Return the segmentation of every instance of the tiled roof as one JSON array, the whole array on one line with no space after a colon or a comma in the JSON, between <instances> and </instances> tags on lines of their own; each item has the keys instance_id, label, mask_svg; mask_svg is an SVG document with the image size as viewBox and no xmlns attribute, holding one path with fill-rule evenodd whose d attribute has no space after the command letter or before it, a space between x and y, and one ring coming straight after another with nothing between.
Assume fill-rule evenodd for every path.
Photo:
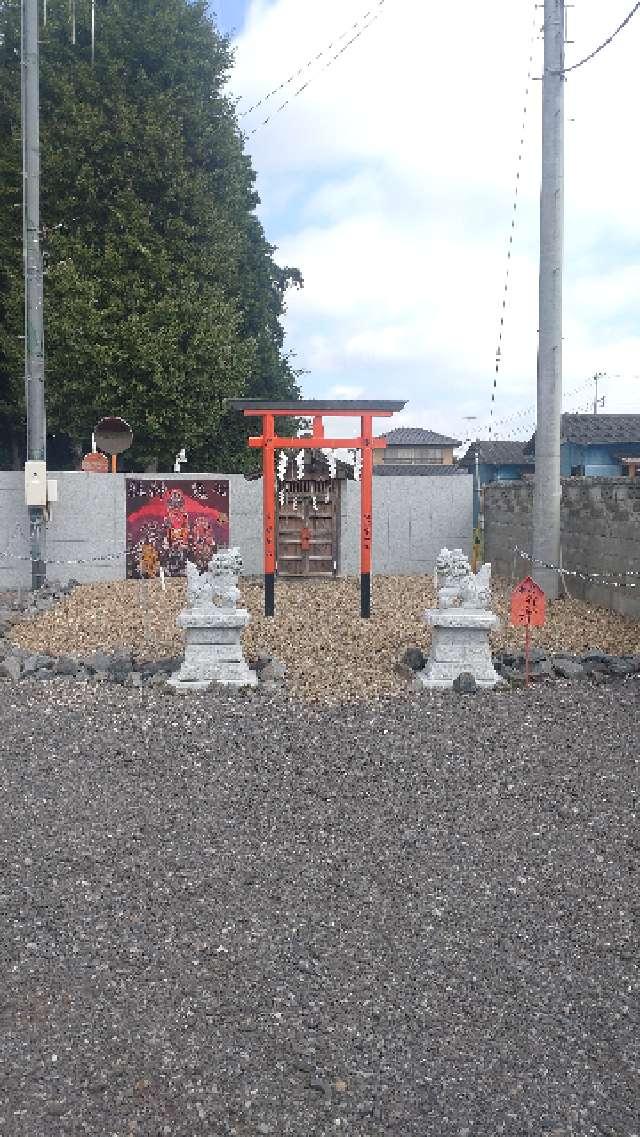
<instances>
[{"instance_id":1,"label":"tiled roof","mask_svg":"<svg viewBox=\"0 0 640 1137\"><path fill-rule=\"evenodd\" d=\"M381 435L390 445L407 446L425 445L442 446L451 446L455 447L461 445L460 441L448 437L426 429L411 427L400 427Z\"/></svg>"},{"instance_id":2,"label":"tiled roof","mask_svg":"<svg viewBox=\"0 0 640 1137\"><path fill-rule=\"evenodd\" d=\"M374 476L411 476L416 477L468 475L469 471L457 465L433 464L391 463L386 462L374 466Z\"/></svg>"},{"instance_id":3,"label":"tiled roof","mask_svg":"<svg viewBox=\"0 0 640 1137\"><path fill-rule=\"evenodd\" d=\"M640 414L603 414L591 415L563 414L562 419L562 439L567 442L587 445L593 443L605 444L614 443L640 443Z\"/></svg>"},{"instance_id":4,"label":"tiled roof","mask_svg":"<svg viewBox=\"0 0 640 1137\"><path fill-rule=\"evenodd\" d=\"M578 445L640 444L640 414L568 414L562 414L561 427L561 441ZM533 453L535 449L535 433L525 448L525 453Z\"/></svg>"},{"instance_id":5,"label":"tiled roof","mask_svg":"<svg viewBox=\"0 0 640 1137\"><path fill-rule=\"evenodd\" d=\"M489 465L524 465L533 466L533 458L525 453L525 443L521 441L479 440L479 462ZM472 443L460 461L460 465L471 466L475 463L476 444Z\"/></svg>"}]
</instances>

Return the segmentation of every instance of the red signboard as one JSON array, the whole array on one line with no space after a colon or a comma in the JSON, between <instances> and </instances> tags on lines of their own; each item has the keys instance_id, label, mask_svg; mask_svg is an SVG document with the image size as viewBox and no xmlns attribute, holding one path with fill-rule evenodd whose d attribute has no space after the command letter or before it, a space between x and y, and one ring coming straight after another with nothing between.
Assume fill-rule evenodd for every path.
<instances>
[{"instance_id":1,"label":"red signboard","mask_svg":"<svg viewBox=\"0 0 640 1137\"><path fill-rule=\"evenodd\" d=\"M214 552L229 545L229 480L193 479L150 479L126 478L127 577L157 576L161 569L168 576L184 575L187 558L205 568Z\"/></svg>"},{"instance_id":2,"label":"red signboard","mask_svg":"<svg viewBox=\"0 0 640 1137\"><path fill-rule=\"evenodd\" d=\"M531 577L527 576L516 587L513 592L511 602L511 622L512 626L542 627L545 622L546 597L544 592Z\"/></svg>"},{"instance_id":3,"label":"red signboard","mask_svg":"<svg viewBox=\"0 0 640 1137\"><path fill-rule=\"evenodd\" d=\"M109 461L106 455L98 451L87 453L82 460L82 470L86 472L94 472L107 473L109 470Z\"/></svg>"}]
</instances>

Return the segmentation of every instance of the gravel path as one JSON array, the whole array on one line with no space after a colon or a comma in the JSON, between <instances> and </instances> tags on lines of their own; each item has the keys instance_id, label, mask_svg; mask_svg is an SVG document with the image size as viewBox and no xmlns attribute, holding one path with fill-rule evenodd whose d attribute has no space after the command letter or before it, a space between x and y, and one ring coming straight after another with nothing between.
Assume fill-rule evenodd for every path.
<instances>
[{"instance_id":1,"label":"gravel path","mask_svg":"<svg viewBox=\"0 0 640 1137\"><path fill-rule=\"evenodd\" d=\"M462 698L430 694L345 707L316 708L266 696L177 698L104 687L92 689L61 681L45 685L0 683L0 911L2 915L0 1014L0 1133L25 1137L161 1137L349 1134L353 1137L631 1136L639 1132L638 914L638 775L640 680L609 686L558 686Z\"/></svg>"},{"instance_id":2,"label":"gravel path","mask_svg":"<svg viewBox=\"0 0 640 1137\"><path fill-rule=\"evenodd\" d=\"M373 619L360 619L359 584L352 578L327 582L278 582L276 588L276 618L267 620L263 614L262 586L244 578L239 582L243 600L252 616L244 637L245 649L249 656L263 649L286 664L289 692L313 702L337 702L374 696L400 694L406 690L406 680L394 672L394 666L404 647L413 643L428 649L431 633L424 620L424 610L435 605L435 590L429 577L375 577L373 588ZM183 651L183 637L174 620L185 602L185 581L172 578L163 592L159 582L123 581L77 587L69 598L35 620L12 628L10 638L23 648L44 653L86 655L100 649L131 648L138 659L172 658ZM640 653L640 622L572 599L550 604L545 628L533 630L532 642L554 652L584 653L592 649L623 655ZM523 631L508 626L510 587L504 582L494 581L494 605L503 623L492 641L494 648L523 648Z\"/></svg>"}]
</instances>

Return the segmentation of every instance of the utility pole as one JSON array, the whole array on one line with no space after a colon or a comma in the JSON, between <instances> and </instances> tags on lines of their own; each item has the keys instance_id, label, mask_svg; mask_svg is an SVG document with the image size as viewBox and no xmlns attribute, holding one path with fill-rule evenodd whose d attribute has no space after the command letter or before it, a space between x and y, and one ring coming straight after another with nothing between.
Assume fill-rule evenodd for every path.
<instances>
[{"instance_id":1,"label":"utility pole","mask_svg":"<svg viewBox=\"0 0 640 1137\"><path fill-rule=\"evenodd\" d=\"M21 15L22 41L21 46L23 172L23 226L25 305L25 393L27 420L27 462L46 462L46 422L44 388L43 277L42 259L40 247L39 187L40 179L38 0L22 0ZM28 505L30 529L32 588L42 587L46 577L46 469L39 472L40 486L44 475L44 487L40 494L40 503Z\"/></svg>"},{"instance_id":2,"label":"utility pole","mask_svg":"<svg viewBox=\"0 0 640 1137\"><path fill-rule=\"evenodd\" d=\"M562 285L564 186L564 82L565 0L544 0L544 66L542 100L542 168L540 210L539 334L537 390L537 413L532 553L535 561L559 567L561 553L560 530L560 440L562 393ZM549 599L557 599L559 592L559 575L555 568L547 569L533 564L533 575Z\"/></svg>"}]
</instances>

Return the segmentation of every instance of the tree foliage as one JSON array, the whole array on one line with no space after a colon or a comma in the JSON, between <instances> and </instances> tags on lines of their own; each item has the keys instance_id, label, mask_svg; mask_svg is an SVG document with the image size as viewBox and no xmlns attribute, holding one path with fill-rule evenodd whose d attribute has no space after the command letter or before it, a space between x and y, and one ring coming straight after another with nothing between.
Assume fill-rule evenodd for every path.
<instances>
[{"instance_id":1,"label":"tree foliage","mask_svg":"<svg viewBox=\"0 0 640 1137\"><path fill-rule=\"evenodd\" d=\"M277 267L256 212L255 179L225 86L231 64L229 44L210 23L203 0L97 0L95 64L91 65L88 0L77 0L77 43L71 44L67 2L49 0L40 58L41 128L41 216L45 279L45 345L48 434L68 436L79 449L87 445L94 423L105 414L120 414L131 424L136 440L128 462L138 467L156 459L165 470L180 447L186 446L191 468L243 469L251 466L244 422L224 409L224 398L244 396L282 398L297 395L296 376L283 349L282 317L287 286L302 284L297 270ZM20 85L20 0L0 0L0 433L7 439L21 438L24 431Z\"/></svg>"}]
</instances>

